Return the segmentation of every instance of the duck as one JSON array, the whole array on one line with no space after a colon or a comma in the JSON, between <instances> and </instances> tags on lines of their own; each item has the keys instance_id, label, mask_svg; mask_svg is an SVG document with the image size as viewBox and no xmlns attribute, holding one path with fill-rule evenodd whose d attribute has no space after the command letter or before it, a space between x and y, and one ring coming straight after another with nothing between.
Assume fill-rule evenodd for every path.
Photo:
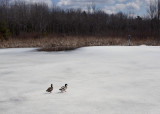
<instances>
[{"instance_id":1,"label":"duck","mask_svg":"<svg viewBox=\"0 0 160 114\"><path fill-rule=\"evenodd\" d=\"M65 91L65 93L68 85L69 84L65 84L65 86L63 86L59 89L62 93L63 92Z\"/></svg>"},{"instance_id":2,"label":"duck","mask_svg":"<svg viewBox=\"0 0 160 114\"><path fill-rule=\"evenodd\" d=\"M51 93L53 89L53 84L51 84L51 88L50 86L46 91L46 92L50 92Z\"/></svg>"}]
</instances>

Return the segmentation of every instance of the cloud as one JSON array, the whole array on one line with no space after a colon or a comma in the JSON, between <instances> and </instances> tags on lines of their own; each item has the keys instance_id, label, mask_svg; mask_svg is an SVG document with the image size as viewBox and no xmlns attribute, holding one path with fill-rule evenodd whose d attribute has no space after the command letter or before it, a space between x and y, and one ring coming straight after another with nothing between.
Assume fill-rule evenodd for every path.
<instances>
[{"instance_id":1,"label":"cloud","mask_svg":"<svg viewBox=\"0 0 160 114\"><path fill-rule=\"evenodd\" d=\"M116 0L119 2L125 2L127 0Z\"/></svg>"},{"instance_id":2,"label":"cloud","mask_svg":"<svg viewBox=\"0 0 160 114\"><path fill-rule=\"evenodd\" d=\"M125 12L136 12L140 10L141 9L142 1L138 0L133 1L135 2L125 1L125 3L119 3L117 2L116 4L109 6L108 5L104 6L103 10L107 13L112 14L112 13L116 13L120 11ZM122 2L124 0L117 0Z\"/></svg>"},{"instance_id":3,"label":"cloud","mask_svg":"<svg viewBox=\"0 0 160 114\"><path fill-rule=\"evenodd\" d=\"M20 1L28 3L44 3L48 5L49 7L53 7L53 5L52 0L10 0L11 3L16 1Z\"/></svg>"},{"instance_id":4,"label":"cloud","mask_svg":"<svg viewBox=\"0 0 160 114\"><path fill-rule=\"evenodd\" d=\"M65 8L81 8L82 10L86 10L87 6L93 2L96 6L98 8L103 10L108 13L115 13L119 11L125 11L129 10L136 11L140 10L141 5L149 1L147 0L133 0L135 1L127 0L59 0L59 3L58 1L57 6Z\"/></svg>"},{"instance_id":5,"label":"cloud","mask_svg":"<svg viewBox=\"0 0 160 114\"><path fill-rule=\"evenodd\" d=\"M60 0L57 4L58 6L69 5L70 5L70 0Z\"/></svg>"},{"instance_id":6,"label":"cloud","mask_svg":"<svg viewBox=\"0 0 160 114\"><path fill-rule=\"evenodd\" d=\"M138 4L134 2L129 2L131 3L127 3L126 6L127 9L135 10L139 10L140 8L139 4Z\"/></svg>"},{"instance_id":7,"label":"cloud","mask_svg":"<svg viewBox=\"0 0 160 114\"><path fill-rule=\"evenodd\" d=\"M96 6L104 4L113 4L116 2L113 0L60 0L57 4L57 6L61 7L70 8L78 8L85 9L88 5L93 3L97 5Z\"/></svg>"}]
</instances>

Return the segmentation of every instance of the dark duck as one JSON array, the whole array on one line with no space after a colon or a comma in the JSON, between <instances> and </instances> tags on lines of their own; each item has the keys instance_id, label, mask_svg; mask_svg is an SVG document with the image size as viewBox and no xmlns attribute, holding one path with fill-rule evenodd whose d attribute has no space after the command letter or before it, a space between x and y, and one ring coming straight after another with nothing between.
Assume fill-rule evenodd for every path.
<instances>
[{"instance_id":1,"label":"dark duck","mask_svg":"<svg viewBox=\"0 0 160 114\"><path fill-rule=\"evenodd\" d=\"M46 92L50 92L51 93L53 89L53 84L51 84L51 88L50 86L46 91Z\"/></svg>"}]
</instances>

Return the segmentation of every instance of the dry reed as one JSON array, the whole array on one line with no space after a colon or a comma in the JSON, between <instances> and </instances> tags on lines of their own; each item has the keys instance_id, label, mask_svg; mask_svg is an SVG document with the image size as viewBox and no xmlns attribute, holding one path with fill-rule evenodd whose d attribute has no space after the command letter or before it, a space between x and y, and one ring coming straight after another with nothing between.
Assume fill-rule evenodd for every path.
<instances>
[{"instance_id":1,"label":"dry reed","mask_svg":"<svg viewBox=\"0 0 160 114\"><path fill-rule=\"evenodd\" d=\"M21 48L36 47L40 47L39 51L63 51L76 49L80 47L89 46L111 46L115 45L126 46L128 45L128 41L127 38L120 38L102 37L82 37L74 36L76 37L70 36L64 36L66 37L61 36L58 36L54 37L36 38L27 38L23 39L17 38L19 39L13 38L11 38L7 41L0 42L0 48ZM160 43L157 43L157 40L156 40L152 38L148 38L146 39L131 39L131 44L132 46L143 45L148 45L155 46L160 45Z\"/></svg>"}]
</instances>

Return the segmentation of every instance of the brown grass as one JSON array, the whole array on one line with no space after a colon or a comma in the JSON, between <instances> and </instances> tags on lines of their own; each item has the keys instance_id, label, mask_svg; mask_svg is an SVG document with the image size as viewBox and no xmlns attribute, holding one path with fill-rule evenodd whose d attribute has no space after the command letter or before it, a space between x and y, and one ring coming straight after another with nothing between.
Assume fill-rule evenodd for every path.
<instances>
[{"instance_id":1,"label":"brown grass","mask_svg":"<svg viewBox=\"0 0 160 114\"><path fill-rule=\"evenodd\" d=\"M40 47L39 51L63 51L76 49L80 47L89 46L106 46L115 45L126 46L128 45L128 41L127 38L120 38L102 37L82 37L74 36L76 37L70 36L57 36L55 37L51 36L53 37L37 38L27 38L23 39L21 38L11 38L7 41L0 42L0 48L19 48L36 47ZM133 46L142 45L146 45L155 46L160 45L160 43L157 43L157 40L156 40L152 38L149 38L145 39L132 39L131 41L131 45Z\"/></svg>"}]
</instances>

